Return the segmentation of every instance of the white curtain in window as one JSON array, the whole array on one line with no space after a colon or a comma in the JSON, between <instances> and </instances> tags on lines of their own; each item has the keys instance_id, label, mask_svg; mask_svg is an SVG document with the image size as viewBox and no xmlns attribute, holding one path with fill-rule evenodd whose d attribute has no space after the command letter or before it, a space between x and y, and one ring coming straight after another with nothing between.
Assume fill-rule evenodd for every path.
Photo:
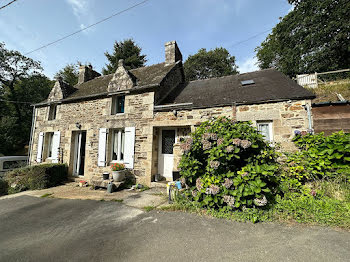
<instances>
[{"instance_id":1,"label":"white curtain in window","mask_svg":"<svg viewBox=\"0 0 350 262\"><path fill-rule=\"evenodd\" d=\"M118 155L118 130L116 130L115 132L114 130L113 139L113 153L116 155Z\"/></svg>"},{"instance_id":2,"label":"white curtain in window","mask_svg":"<svg viewBox=\"0 0 350 262\"><path fill-rule=\"evenodd\" d=\"M124 156L124 151L125 137L125 133L123 130L121 138L121 156Z\"/></svg>"},{"instance_id":3,"label":"white curtain in window","mask_svg":"<svg viewBox=\"0 0 350 262\"><path fill-rule=\"evenodd\" d=\"M270 135L269 124L259 124L259 129L260 133L264 136L267 141L271 141L270 139Z\"/></svg>"}]
</instances>

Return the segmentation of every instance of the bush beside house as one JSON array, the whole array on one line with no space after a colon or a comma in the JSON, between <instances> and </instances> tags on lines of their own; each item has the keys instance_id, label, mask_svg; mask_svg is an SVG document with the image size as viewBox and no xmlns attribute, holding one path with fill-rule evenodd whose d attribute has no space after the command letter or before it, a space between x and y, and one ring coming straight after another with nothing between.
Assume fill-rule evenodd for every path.
<instances>
[{"instance_id":1,"label":"bush beside house","mask_svg":"<svg viewBox=\"0 0 350 262\"><path fill-rule=\"evenodd\" d=\"M5 190L3 190L3 194L8 193L15 193L27 190L34 190L47 188L56 186L61 184L66 181L68 177L67 166L64 164L44 164L40 165L28 166L27 167L16 169L6 173L3 188L8 187L8 192Z\"/></svg>"},{"instance_id":2,"label":"bush beside house","mask_svg":"<svg viewBox=\"0 0 350 262\"><path fill-rule=\"evenodd\" d=\"M176 204L172 207L178 209L205 212L216 217L221 217L244 221L291 220L299 222L337 226L350 229L350 187L349 183L350 175L350 135L341 131L327 137L322 134L312 134L304 132L296 132L294 142L300 151L290 154L286 154L283 162L277 163L277 156L282 154L276 152L248 122L241 122L235 123L226 118L219 118L202 124L182 145L184 154L180 163L183 184L186 186L185 194L179 196Z\"/></svg>"}]
</instances>

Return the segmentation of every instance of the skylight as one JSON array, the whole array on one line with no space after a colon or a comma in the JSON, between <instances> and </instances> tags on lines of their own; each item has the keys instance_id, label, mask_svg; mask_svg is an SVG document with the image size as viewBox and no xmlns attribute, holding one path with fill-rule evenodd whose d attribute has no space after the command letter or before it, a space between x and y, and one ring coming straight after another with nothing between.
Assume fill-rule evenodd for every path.
<instances>
[{"instance_id":1,"label":"skylight","mask_svg":"<svg viewBox=\"0 0 350 262\"><path fill-rule=\"evenodd\" d=\"M254 80L245 80L241 81L242 86L250 85L255 84Z\"/></svg>"}]
</instances>

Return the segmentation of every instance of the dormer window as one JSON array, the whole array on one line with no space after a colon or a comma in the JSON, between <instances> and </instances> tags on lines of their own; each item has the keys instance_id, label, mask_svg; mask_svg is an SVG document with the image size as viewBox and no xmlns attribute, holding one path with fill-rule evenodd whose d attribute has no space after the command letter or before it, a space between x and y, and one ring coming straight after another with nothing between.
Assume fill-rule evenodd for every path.
<instances>
[{"instance_id":1,"label":"dormer window","mask_svg":"<svg viewBox=\"0 0 350 262\"><path fill-rule=\"evenodd\" d=\"M56 117L57 105L50 105L49 110L48 120L52 120L56 119Z\"/></svg>"},{"instance_id":2,"label":"dormer window","mask_svg":"<svg viewBox=\"0 0 350 262\"><path fill-rule=\"evenodd\" d=\"M125 96L114 96L112 99L112 112L111 110L112 115L117 114L125 113L124 112Z\"/></svg>"}]
</instances>

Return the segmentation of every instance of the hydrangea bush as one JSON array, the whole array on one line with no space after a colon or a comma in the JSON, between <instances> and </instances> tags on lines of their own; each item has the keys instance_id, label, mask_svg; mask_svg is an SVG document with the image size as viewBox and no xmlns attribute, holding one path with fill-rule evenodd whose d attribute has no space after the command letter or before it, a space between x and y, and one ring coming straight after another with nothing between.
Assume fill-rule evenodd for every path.
<instances>
[{"instance_id":1,"label":"hydrangea bush","mask_svg":"<svg viewBox=\"0 0 350 262\"><path fill-rule=\"evenodd\" d=\"M254 128L250 122L237 122L225 117L221 117L202 123L193 134L182 143L182 147L184 154L180 162L179 166L182 177L182 182L187 188L186 195L190 200L198 202L202 207L211 208L216 208L224 210L240 209L246 207L261 207L266 205L271 198L277 185L277 178L275 174L278 170L278 166L276 161L277 155L272 147L266 142L261 134Z\"/></svg>"}]
</instances>

